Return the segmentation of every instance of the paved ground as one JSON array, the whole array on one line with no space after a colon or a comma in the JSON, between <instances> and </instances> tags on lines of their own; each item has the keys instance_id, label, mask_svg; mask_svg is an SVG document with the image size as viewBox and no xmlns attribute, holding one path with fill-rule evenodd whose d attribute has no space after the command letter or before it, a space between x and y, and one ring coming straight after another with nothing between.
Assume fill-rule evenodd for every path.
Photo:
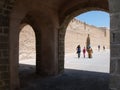
<instances>
[{"instance_id":1,"label":"paved ground","mask_svg":"<svg viewBox=\"0 0 120 90\"><path fill-rule=\"evenodd\" d=\"M76 53L70 53L65 55L65 68L69 69L73 69L82 70L91 71L100 72L109 73L110 61L110 51L108 50L105 51L101 50L100 52L96 51L93 52L93 58L89 59L87 56L87 55L86 53L86 58L84 58L82 53L81 52L81 56L78 60L77 55Z\"/></svg>"},{"instance_id":2,"label":"paved ground","mask_svg":"<svg viewBox=\"0 0 120 90\"><path fill-rule=\"evenodd\" d=\"M36 75L34 75L36 74L30 71L24 72L24 75L22 71L20 75L21 76L20 78L21 82L21 90L109 90L108 86L109 80L109 74L105 73L92 72L76 70L68 69L66 69L64 73L61 75L56 76L52 77L40 77ZM31 69L33 69L32 67Z\"/></svg>"},{"instance_id":3,"label":"paved ground","mask_svg":"<svg viewBox=\"0 0 120 90\"><path fill-rule=\"evenodd\" d=\"M108 86L109 82L109 52L105 51L107 52L100 52L94 53L93 57L92 59L84 58L81 55L81 57L79 60L76 56L76 54L67 54L65 58L65 66L66 68L63 74L57 76L49 77L40 77L35 74L35 66L33 65L28 65L23 61L26 64L21 64L20 72L20 76L21 90L109 90ZM26 61L28 62L32 64L33 64L32 61ZM105 73L99 73L101 72L107 72ZM88 70L86 71L81 71L83 70ZM89 72L91 71L96 71L94 72ZM102 56L104 57L101 57Z\"/></svg>"}]
</instances>

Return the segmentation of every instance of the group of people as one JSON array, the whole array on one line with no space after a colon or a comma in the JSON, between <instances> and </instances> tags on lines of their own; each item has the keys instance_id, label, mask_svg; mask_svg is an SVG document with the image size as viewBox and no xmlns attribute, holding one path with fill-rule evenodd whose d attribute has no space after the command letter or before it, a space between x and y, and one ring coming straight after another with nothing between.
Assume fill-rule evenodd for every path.
<instances>
[{"instance_id":1,"label":"group of people","mask_svg":"<svg viewBox=\"0 0 120 90\"><path fill-rule=\"evenodd\" d=\"M98 45L98 51L100 51L100 45ZM105 46L103 46L103 50L105 50Z\"/></svg>"},{"instance_id":2,"label":"group of people","mask_svg":"<svg viewBox=\"0 0 120 90\"><path fill-rule=\"evenodd\" d=\"M88 58L92 58L92 55L93 51L91 47L90 46L86 48L84 47L82 51L83 52L83 56L85 59L86 55L86 51L88 54ZM78 58L80 58L81 50L81 46L79 44L76 49L77 49Z\"/></svg>"}]
</instances>

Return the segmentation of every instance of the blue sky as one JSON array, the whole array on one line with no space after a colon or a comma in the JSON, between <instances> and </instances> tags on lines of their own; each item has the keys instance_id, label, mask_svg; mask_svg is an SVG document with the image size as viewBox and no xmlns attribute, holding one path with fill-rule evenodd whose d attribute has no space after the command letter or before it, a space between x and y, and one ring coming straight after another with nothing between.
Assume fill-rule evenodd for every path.
<instances>
[{"instance_id":1,"label":"blue sky","mask_svg":"<svg viewBox=\"0 0 120 90\"><path fill-rule=\"evenodd\" d=\"M92 25L99 27L108 27L109 29L110 25L110 18L109 13L108 13L101 11L90 11L85 13L78 15L80 16L74 17L76 18L83 22L87 22L85 23Z\"/></svg>"}]
</instances>

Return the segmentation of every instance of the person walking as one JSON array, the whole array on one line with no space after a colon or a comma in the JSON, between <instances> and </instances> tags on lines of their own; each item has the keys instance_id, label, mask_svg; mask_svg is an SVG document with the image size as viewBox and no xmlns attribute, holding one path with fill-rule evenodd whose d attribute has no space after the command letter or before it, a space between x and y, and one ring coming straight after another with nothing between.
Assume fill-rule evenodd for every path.
<instances>
[{"instance_id":1,"label":"person walking","mask_svg":"<svg viewBox=\"0 0 120 90\"><path fill-rule=\"evenodd\" d=\"M83 55L85 59L86 50L84 46L83 51Z\"/></svg>"},{"instance_id":2,"label":"person walking","mask_svg":"<svg viewBox=\"0 0 120 90\"><path fill-rule=\"evenodd\" d=\"M100 45L98 45L98 51L100 51Z\"/></svg>"},{"instance_id":3,"label":"person walking","mask_svg":"<svg viewBox=\"0 0 120 90\"><path fill-rule=\"evenodd\" d=\"M89 47L88 52L88 58L92 58L92 55L93 51L91 47Z\"/></svg>"},{"instance_id":4,"label":"person walking","mask_svg":"<svg viewBox=\"0 0 120 90\"><path fill-rule=\"evenodd\" d=\"M81 48L79 44L77 47L77 50L78 58L80 58Z\"/></svg>"},{"instance_id":5,"label":"person walking","mask_svg":"<svg viewBox=\"0 0 120 90\"><path fill-rule=\"evenodd\" d=\"M105 50L105 46L103 46L103 50Z\"/></svg>"}]
</instances>

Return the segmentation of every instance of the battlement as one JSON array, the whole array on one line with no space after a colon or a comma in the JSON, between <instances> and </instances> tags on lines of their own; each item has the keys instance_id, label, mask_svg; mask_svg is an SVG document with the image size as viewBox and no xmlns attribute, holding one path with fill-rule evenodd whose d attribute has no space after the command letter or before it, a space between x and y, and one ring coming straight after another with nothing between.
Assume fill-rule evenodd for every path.
<instances>
[{"instance_id":1,"label":"battlement","mask_svg":"<svg viewBox=\"0 0 120 90\"><path fill-rule=\"evenodd\" d=\"M92 25L86 23L79 20L75 18L73 18L69 24L70 24L74 23L83 25L87 27L96 28L102 30L109 30L109 28L105 27L99 27Z\"/></svg>"}]
</instances>

